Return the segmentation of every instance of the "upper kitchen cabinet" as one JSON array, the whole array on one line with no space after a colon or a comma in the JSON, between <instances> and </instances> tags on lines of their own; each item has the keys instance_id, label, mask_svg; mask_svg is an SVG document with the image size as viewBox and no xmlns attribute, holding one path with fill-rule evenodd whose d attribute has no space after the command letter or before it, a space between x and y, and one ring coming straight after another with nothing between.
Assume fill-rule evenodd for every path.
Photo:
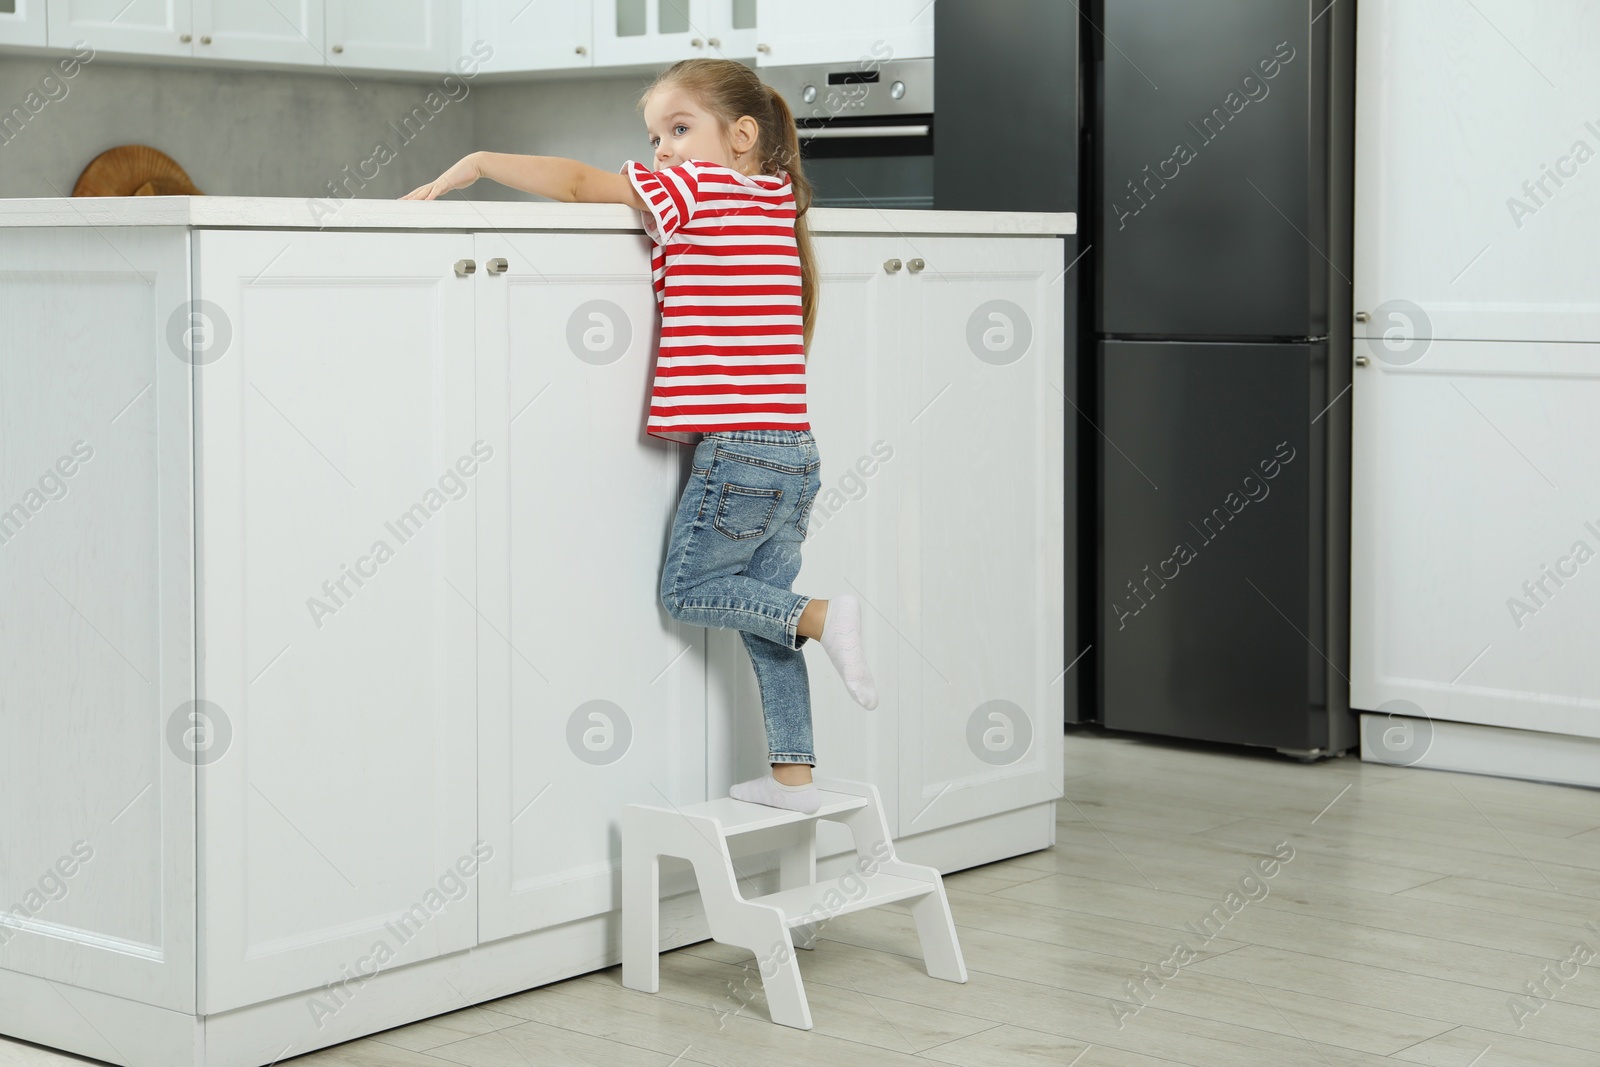
<instances>
[{"instance_id":1,"label":"upper kitchen cabinet","mask_svg":"<svg viewBox=\"0 0 1600 1067\"><path fill-rule=\"evenodd\" d=\"M755 49L760 67L932 57L934 53L934 0L874 0L868 5L855 0L813 0L802 5L791 0L756 0L759 41Z\"/></svg>"},{"instance_id":2,"label":"upper kitchen cabinet","mask_svg":"<svg viewBox=\"0 0 1600 1067\"><path fill-rule=\"evenodd\" d=\"M87 40L97 52L129 53L170 56L190 56L194 54L193 0L49 0L47 40L51 48L69 48L77 40ZM31 0L20 0L21 5Z\"/></svg>"},{"instance_id":3,"label":"upper kitchen cabinet","mask_svg":"<svg viewBox=\"0 0 1600 1067\"><path fill-rule=\"evenodd\" d=\"M731 58L749 58L758 56L758 0L710 0L713 36L708 39L710 54Z\"/></svg>"},{"instance_id":4,"label":"upper kitchen cabinet","mask_svg":"<svg viewBox=\"0 0 1600 1067\"><path fill-rule=\"evenodd\" d=\"M460 0L327 0L326 25L326 61L333 66L412 72L446 72L459 49Z\"/></svg>"},{"instance_id":5,"label":"upper kitchen cabinet","mask_svg":"<svg viewBox=\"0 0 1600 1067\"><path fill-rule=\"evenodd\" d=\"M252 0L48 0L48 45L64 49L77 40L85 40L98 51L323 66L324 0L283 0L270 4ZM0 0L0 27L4 26L5 0ZM19 6L35 4L38 0L13 0ZM339 0L329 0L330 6L341 6Z\"/></svg>"},{"instance_id":6,"label":"upper kitchen cabinet","mask_svg":"<svg viewBox=\"0 0 1600 1067\"><path fill-rule=\"evenodd\" d=\"M493 49L493 58L487 65L495 74L591 67L594 63L594 0L482 0L467 5L464 24L464 42L483 40Z\"/></svg>"},{"instance_id":7,"label":"upper kitchen cabinet","mask_svg":"<svg viewBox=\"0 0 1600 1067\"><path fill-rule=\"evenodd\" d=\"M459 46L460 0L243 0L49 0L47 41L50 47L67 48L76 40L87 40L97 51L313 67L363 68L383 71L425 73L446 71ZM5 4L32 4L38 0L0 0L0 33L5 32Z\"/></svg>"},{"instance_id":8,"label":"upper kitchen cabinet","mask_svg":"<svg viewBox=\"0 0 1600 1067\"><path fill-rule=\"evenodd\" d=\"M756 56L757 0L595 0L593 13L595 66L618 66L668 63L697 56L736 58Z\"/></svg>"},{"instance_id":9,"label":"upper kitchen cabinet","mask_svg":"<svg viewBox=\"0 0 1600 1067\"><path fill-rule=\"evenodd\" d=\"M276 0L269 4L258 0L193 0L193 55L202 57L322 65L324 41L324 0Z\"/></svg>"},{"instance_id":10,"label":"upper kitchen cabinet","mask_svg":"<svg viewBox=\"0 0 1600 1067\"><path fill-rule=\"evenodd\" d=\"M0 0L0 44L44 46L47 42L46 17L47 11L44 0Z\"/></svg>"}]
</instances>

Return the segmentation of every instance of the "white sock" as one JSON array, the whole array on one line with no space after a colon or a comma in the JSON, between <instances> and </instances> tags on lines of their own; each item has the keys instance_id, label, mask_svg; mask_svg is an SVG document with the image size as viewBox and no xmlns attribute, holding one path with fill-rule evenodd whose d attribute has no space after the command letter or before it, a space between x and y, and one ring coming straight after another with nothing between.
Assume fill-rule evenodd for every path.
<instances>
[{"instance_id":1,"label":"white sock","mask_svg":"<svg viewBox=\"0 0 1600 1067\"><path fill-rule=\"evenodd\" d=\"M820 795L814 783L792 786L780 783L770 773L765 776L736 784L730 788L730 796L737 800L785 808L809 814L815 812L820 806Z\"/></svg>"},{"instance_id":2,"label":"white sock","mask_svg":"<svg viewBox=\"0 0 1600 1067\"><path fill-rule=\"evenodd\" d=\"M844 681L853 698L869 711L878 706L878 697L874 679L866 663L862 648L861 611L857 597L844 595L829 600L820 641L830 660Z\"/></svg>"}]
</instances>

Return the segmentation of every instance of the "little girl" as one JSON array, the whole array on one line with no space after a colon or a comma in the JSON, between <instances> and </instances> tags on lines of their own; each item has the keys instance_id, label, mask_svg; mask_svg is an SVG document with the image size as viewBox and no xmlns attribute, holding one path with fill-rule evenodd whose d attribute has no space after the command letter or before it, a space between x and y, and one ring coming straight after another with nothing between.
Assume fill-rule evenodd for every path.
<instances>
[{"instance_id":1,"label":"little girl","mask_svg":"<svg viewBox=\"0 0 1600 1067\"><path fill-rule=\"evenodd\" d=\"M818 809L808 679L801 645L818 639L854 699L868 710L877 707L876 687L862 653L860 604L852 595L822 601L792 592L812 502L820 488L820 462L807 415L805 365L815 319L818 286L805 214L813 193L802 173L794 119L788 104L747 66L731 60L697 58L679 61L658 76L640 100L656 169L629 159L615 174L566 158L476 151L402 199L431 199L486 177L511 187L562 201L618 203L638 209L652 245L652 279L662 320L647 434L681 443L696 443L690 476L677 508L659 594L670 616L693 625L739 629L760 686L772 774L733 785L733 798L810 813Z\"/></svg>"}]
</instances>

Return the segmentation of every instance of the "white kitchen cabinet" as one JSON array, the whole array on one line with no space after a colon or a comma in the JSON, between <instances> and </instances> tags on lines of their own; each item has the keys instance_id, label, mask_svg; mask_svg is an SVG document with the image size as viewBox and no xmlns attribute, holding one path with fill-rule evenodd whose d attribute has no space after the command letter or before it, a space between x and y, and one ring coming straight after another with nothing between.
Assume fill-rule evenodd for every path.
<instances>
[{"instance_id":1,"label":"white kitchen cabinet","mask_svg":"<svg viewBox=\"0 0 1600 1067\"><path fill-rule=\"evenodd\" d=\"M259 0L193 0L194 55L201 57L323 66L324 0L275 0L266 4Z\"/></svg>"},{"instance_id":2,"label":"white kitchen cabinet","mask_svg":"<svg viewBox=\"0 0 1600 1067\"><path fill-rule=\"evenodd\" d=\"M455 276L451 265L473 253L470 234L206 230L195 234L196 291L219 341L196 361L201 693L233 731L230 751L200 769L206 958L202 1010L208 1015L319 986L356 964L462 855L470 855L476 833L474 537L478 474L496 464L474 437L472 278ZM476 900L470 892L429 916L384 966L396 966L469 948L477 941Z\"/></svg>"},{"instance_id":3,"label":"white kitchen cabinet","mask_svg":"<svg viewBox=\"0 0 1600 1067\"><path fill-rule=\"evenodd\" d=\"M1062 792L1061 725L1064 713L1064 614L1056 609L1064 590L1064 380L1062 276L1066 265L1062 243L916 236L896 243L907 268L893 276L902 286L895 432L913 472L899 506L901 686L898 834L910 836L1057 798Z\"/></svg>"},{"instance_id":4,"label":"white kitchen cabinet","mask_svg":"<svg viewBox=\"0 0 1600 1067\"><path fill-rule=\"evenodd\" d=\"M1600 341L1600 259L1584 236L1600 229L1600 120L1591 103L1600 97L1600 65L1591 61L1600 40L1595 6L1587 0L1551 0L1512 51L1502 30L1523 20L1527 9L1516 0L1364 0L1358 29L1354 239L1359 258L1353 278L1354 308L1373 316L1360 334L1379 337L1389 330L1455 340Z\"/></svg>"},{"instance_id":5,"label":"white kitchen cabinet","mask_svg":"<svg viewBox=\"0 0 1600 1067\"><path fill-rule=\"evenodd\" d=\"M1398 366L1375 360L1355 372L1352 553L1352 705L1371 711L1404 699L1430 718L1600 739L1600 712L1593 647L1600 618L1600 474L1592 458L1600 452L1600 344L1433 341L1417 363Z\"/></svg>"},{"instance_id":6,"label":"white kitchen cabinet","mask_svg":"<svg viewBox=\"0 0 1600 1067\"><path fill-rule=\"evenodd\" d=\"M19 1020L38 1021L38 1039L65 1044L83 1022L50 1017L65 990L77 1005L137 1002L162 1015L196 1011L196 769L168 749L168 730L187 728L178 717L194 696L194 580L190 373L166 345L169 312L181 308L190 290L186 243L168 227L62 227L7 234L0 247L0 440L0 643L0 810L7 812L0 852L0 1032L16 1034ZM92 1056L109 1048L77 1044Z\"/></svg>"},{"instance_id":7,"label":"white kitchen cabinet","mask_svg":"<svg viewBox=\"0 0 1600 1067\"><path fill-rule=\"evenodd\" d=\"M1587 576L1600 549L1600 479L1591 458L1600 442L1592 412L1600 396L1600 271L1591 243L1600 221L1600 185L1586 177L1600 148L1600 127L1585 103L1600 94L1600 75L1583 43L1594 39L1593 7L1578 0L1553 0L1531 24L1511 0L1366 0L1357 29L1352 487L1351 704L1364 712L1362 757L1379 761L1600 785L1593 754L1600 727L1592 648L1600 613L1600 584ZM1502 26L1520 25L1511 65Z\"/></svg>"},{"instance_id":8,"label":"white kitchen cabinet","mask_svg":"<svg viewBox=\"0 0 1600 1067\"><path fill-rule=\"evenodd\" d=\"M683 475L678 446L644 436L642 413L654 367L655 297L639 277L649 258L640 236L627 234L478 233L476 247L477 436L493 444L497 457L479 476L479 833L497 856L480 874L480 939L488 941L615 911L621 809L627 803L691 804L707 799L705 634L668 617L658 598L665 533L676 507Z\"/></svg>"},{"instance_id":9,"label":"white kitchen cabinet","mask_svg":"<svg viewBox=\"0 0 1600 1067\"><path fill-rule=\"evenodd\" d=\"M460 53L460 0L326 0L326 60L331 66L413 72L446 72Z\"/></svg>"},{"instance_id":10,"label":"white kitchen cabinet","mask_svg":"<svg viewBox=\"0 0 1600 1067\"><path fill-rule=\"evenodd\" d=\"M51 48L70 48L75 41L85 40L98 52L170 56L190 56L194 54L193 33L193 0L48 0L48 42Z\"/></svg>"},{"instance_id":11,"label":"white kitchen cabinet","mask_svg":"<svg viewBox=\"0 0 1600 1067\"><path fill-rule=\"evenodd\" d=\"M594 0L466 0L464 41L484 40L493 48L493 57L486 67L497 74L591 67L594 63Z\"/></svg>"},{"instance_id":12,"label":"white kitchen cabinet","mask_svg":"<svg viewBox=\"0 0 1600 1067\"><path fill-rule=\"evenodd\" d=\"M708 55L715 56L748 60L758 56L757 47L759 41L758 0L711 0L711 33L708 39Z\"/></svg>"},{"instance_id":13,"label":"white kitchen cabinet","mask_svg":"<svg viewBox=\"0 0 1600 1067\"><path fill-rule=\"evenodd\" d=\"M756 56L756 26L749 0L594 0L594 28L595 66L600 67L668 64L684 58L703 57L747 58Z\"/></svg>"},{"instance_id":14,"label":"white kitchen cabinet","mask_svg":"<svg viewBox=\"0 0 1600 1067\"><path fill-rule=\"evenodd\" d=\"M620 808L631 800L692 804L766 769L758 688L736 633L682 626L659 603L660 567L692 450L645 435L657 319L639 215L618 205L349 201L314 232L298 199L135 197L90 221L67 200L0 200L0 323L0 755L0 806L29 815L4 842L0 900L34 902L0 914L0 1033L135 1067L267 1063L616 963ZM1059 368L1033 357L1060 351L1060 266L1070 215L813 211L824 293L809 390L823 479L797 590L861 595L882 703L870 713L851 702L818 646L808 643L821 771L876 780L899 807L897 852L946 872L1051 846L1060 776L1061 527ZM969 746L973 707L1008 699L1040 721L1022 758L1000 766ZM1007 299L1032 320L1038 353L988 361L967 343L972 313ZM709 935L689 872L667 866L662 877L665 948ZM774 863L753 855L740 864L751 891L776 887ZM819 868L843 862L835 826L819 835ZM34 891L54 871L70 886L58 900ZM884 270L924 256L926 271Z\"/></svg>"},{"instance_id":15,"label":"white kitchen cabinet","mask_svg":"<svg viewBox=\"0 0 1600 1067\"><path fill-rule=\"evenodd\" d=\"M11 45L44 46L47 42L47 11L46 0L0 0L0 44Z\"/></svg>"},{"instance_id":16,"label":"white kitchen cabinet","mask_svg":"<svg viewBox=\"0 0 1600 1067\"><path fill-rule=\"evenodd\" d=\"M248 0L49 0L48 40L51 47L69 47L74 40L85 39L98 51L296 66L352 68L411 73L445 72L459 52L462 0L282 0L270 4Z\"/></svg>"},{"instance_id":17,"label":"white kitchen cabinet","mask_svg":"<svg viewBox=\"0 0 1600 1067\"><path fill-rule=\"evenodd\" d=\"M934 0L874 0L869 4L853 0L812 0L803 4L790 0L757 0L758 65L779 66L802 64L839 64L933 57L935 5Z\"/></svg>"},{"instance_id":18,"label":"white kitchen cabinet","mask_svg":"<svg viewBox=\"0 0 1600 1067\"><path fill-rule=\"evenodd\" d=\"M705 54L705 41L711 34L707 28L711 0L594 0L594 46L596 67L667 63Z\"/></svg>"}]
</instances>

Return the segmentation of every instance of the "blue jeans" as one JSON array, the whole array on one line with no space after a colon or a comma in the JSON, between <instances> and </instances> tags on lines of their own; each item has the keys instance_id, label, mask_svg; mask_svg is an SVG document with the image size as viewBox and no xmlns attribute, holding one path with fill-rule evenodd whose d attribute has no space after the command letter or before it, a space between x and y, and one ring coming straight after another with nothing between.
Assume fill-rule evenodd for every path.
<instances>
[{"instance_id":1,"label":"blue jeans","mask_svg":"<svg viewBox=\"0 0 1600 1067\"><path fill-rule=\"evenodd\" d=\"M810 431L763 429L707 433L695 448L690 476L677 509L661 582L661 599L671 617L695 626L739 629L759 684L771 763L815 763L808 678L802 647L809 640L795 629L810 598L790 590L801 564L801 549L812 504L820 488L820 460Z\"/></svg>"}]
</instances>

